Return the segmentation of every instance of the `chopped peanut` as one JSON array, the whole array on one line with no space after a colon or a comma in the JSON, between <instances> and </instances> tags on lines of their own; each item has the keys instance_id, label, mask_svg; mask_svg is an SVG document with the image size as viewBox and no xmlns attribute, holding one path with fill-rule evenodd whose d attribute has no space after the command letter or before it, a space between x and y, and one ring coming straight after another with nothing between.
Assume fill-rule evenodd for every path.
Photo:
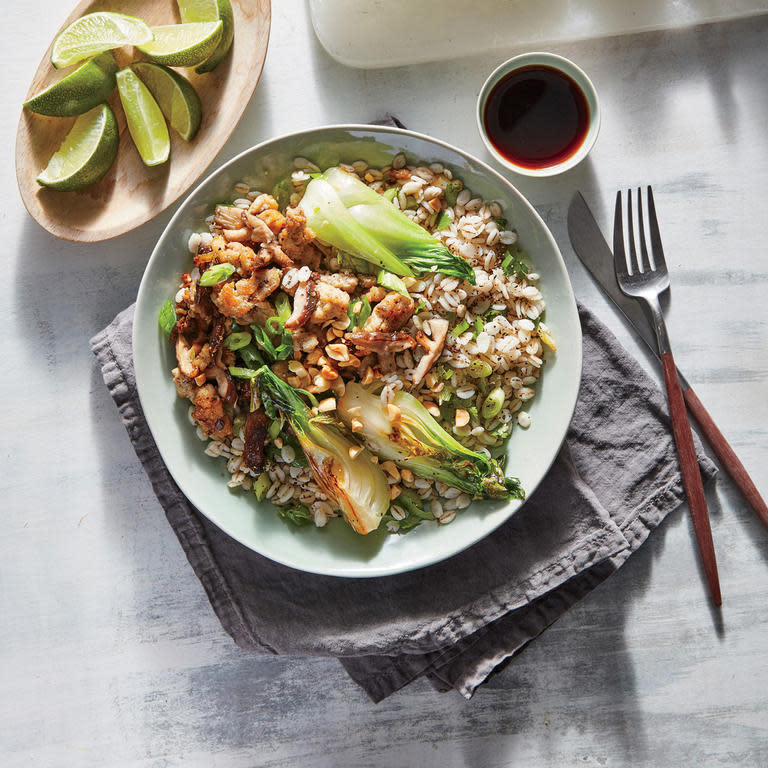
<instances>
[{"instance_id":1,"label":"chopped peanut","mask_svg":"<svg viewBox=\"0 0 768 768\"><path fill-rule=\"evenodd\" d=\"M402 490L401 486L397 484L390 486L390 499L393 500L397 498L401 494Z\"/></svg>"},{"instance_id":2,"label":"chopped peanut","mask_svg":"<svg viewBox=\"0 0 768 768\"><path fill-rule=\"evenodd\" d=\"M469 423L470 419L470 415L468 411L464 409L457 409L455 413L455 425L458 427L464 427Z\"/></svg>"},{"instance_id":3,"label":"chopped peanut","mask_svg":"<svg viewBox=\"0 0 768 768\"><path fill-rule=\"evenodd\" d=\"M332 359L339 362L347 362L350 358L348 347L344 344L338 343L328 344L325 348L325 353Z\"/></svg>"},{"instance_id":4,"label":"chopped peanut","mask_svg":"<svg viewBox=\"0 0 768 768\"><path fill-rule=\"evenodd\" d=\"M387 460L380 464L383 470L393 478L397 481L400 480L401 475L399 470L396 464L391 460Z\"/></svg>"},{"instance_id":5,"label":"chopped peanut","mask_svg":"<svg viewBox=\"0 0 768 768\"><path fill-rule=\"evenodd\" d=\"M363 450L362 446L357 445L353 445L349 447L348 452L351 459L355 459Z\"/></svg>"},{"instance_id":6,"label":"chopped peanut","mask_svg":"<svg viewBox=\"0 0 768 768\"><path fill-rule=\"evenodd\" d=\"M318 405L318 410L321 412L326 412L335 411L337 403L335 398L330 397L320 401Z\"/></svg>"}]
</instances>

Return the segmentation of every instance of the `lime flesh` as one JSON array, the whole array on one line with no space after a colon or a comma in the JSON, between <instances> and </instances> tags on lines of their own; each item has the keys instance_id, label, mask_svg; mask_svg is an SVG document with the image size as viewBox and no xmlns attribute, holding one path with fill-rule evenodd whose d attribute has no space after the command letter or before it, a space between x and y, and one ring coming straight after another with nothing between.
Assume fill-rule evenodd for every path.
<instances>
[{"instance_id":1,"label":"lime flesh","mask_svg":"<svg viewBox=\"0 0 768 768\"><path fill-rule=\"evenodd\" d=\"M111 53L105 52L79 66L71 73L34 96L24 103L24 107L37 114L59 117L67 117L83 114L107 99L116 86L115 74L118 68Z\"/></svg>"},{"instance_id":2,"label":"lime flesh","mask_svg":"<svg viewBox=\"0 0 768 768\"><path fill-rule=\"evenodd\" d=\"M234 35L234 18L230 0L177 0L182 22L202 22L220 19L223 24L221 39L211 56L196 68L196 72L200 74L211 71L221 62L228 52L232 44Z\"/></svg>"},{"instance_id":3,"label":"lime flesh","mask_svg":"<svg viewBox=\"0 0 768 768\"><path fill-rule=\"evenodd\" d=\"M76 190L97 182L105 175L113 163L117 153L119 138L117 122L114 114L107 104L102 104L78 117L60 147L37 178L38 183L44 186L66 191Z\"/></svg>"},{"instance_id":4,"label":"lime flesh","mask_svg":"<svg viewBox=\"0 0 768 768\"><path fill-rule=\"evenodd\" d=\"M223 23L219 21L212 21L152 27L154 38L149 42L137 47L146 55L155 62L172 66L194 66L206 60L215 50L221 38Z\"/></svg>"},{"instance_id":5,"label":"lime flesh","mask_svg":"<svg viewBox=\"0 0 768 768\"><path fill-rule=\"evenodd\" d=\"M193 86L181 75L161 65L145 62L136 62L130 66L150 91L171 126L187 141L192 140L197 132L202 118L201 102Z\"/></svg>"},{"instance_id":6,"label":"lime flesh","mask_svg":"<svg viewBox=\"0 0 768 768\"><path fill-rule=\"evenodd\" d=\"M55 39L51 55L52 64L57 68L67 67L81 60L123 45L140 45L152 41L152 31L141 19L117 13L105 12L98 12L85 15L72 23Z\"/></svg>"},{"instance_id":7,"label":"lime flesh","mask_svg":"<svg viewBox=\"0 0 768 768\"><path fill-rule=\"evenodd\" d=\"M157 103L148 89L129 67L119 71L116 76L118 90L127 121L129 131L144 164L148 166L158 165L167 161L170 151L170 138L164 116Z\"/></svg>"}]
</instances>

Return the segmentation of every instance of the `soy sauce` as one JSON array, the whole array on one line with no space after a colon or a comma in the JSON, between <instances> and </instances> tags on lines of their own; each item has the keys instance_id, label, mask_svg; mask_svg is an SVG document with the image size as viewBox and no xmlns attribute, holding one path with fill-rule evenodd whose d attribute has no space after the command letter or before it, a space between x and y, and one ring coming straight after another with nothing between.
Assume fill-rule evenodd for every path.
<instances>
[{"instance_id":1,"label":"soy sauce","mask_svg":"<svg viewBox=\"0 0 768 768\"><path fill-rule=\"evenodd\" d=\"M530 65L511 72L495 85L488 97L484 112L484 123L487 135L498 152L510 162L528 169L541 169L563 162L576 153L586 137L590 115L586 97L575 81L558 69L542 65Z\"/></svg>"}]
</instances>

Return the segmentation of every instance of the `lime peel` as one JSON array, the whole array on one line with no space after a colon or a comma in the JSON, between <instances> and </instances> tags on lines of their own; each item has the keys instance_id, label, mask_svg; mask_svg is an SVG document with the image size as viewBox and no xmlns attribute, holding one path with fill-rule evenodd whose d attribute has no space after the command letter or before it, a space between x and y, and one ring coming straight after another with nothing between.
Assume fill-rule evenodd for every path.
<instances>
[{"instance_id":1,"label":"lime peel","mask_svg":"<svg viewBox=\"0 0 768 768\"><path fill-rule=\"evenodd\" d=\"M146 23L139 18L113 12L97 12L84 15L73 22L61 32L54 42L51 54L51 60L54 67L63 68L105 51L126 45L141 45L152 41L153 33Z\"/></svg>"},{"instance_id":2,"label":"lime peel","mask_svg":"<svg viewBox=\"0 0 768 768\"><path fill-rule=\"evenodd\" d=\"M234 36L234 17L230 0L177 0L182 22L197 22L221 20L223 25L221 38L215 50L203 63L196 67L195 71L199 74L207 73L216 68L230 50Z\"/></svg>"},{"instance_id":3,"label":"lime peel","mask_svg":"<svg viewBox=\"0 0 768 768\"><path fill-rule=\"evenodd\" d=\"M139 50L153 61L170 66L194 66L203 62L214 52L221 38L223 23L219 20L206 22L194 22L183 24L152 27L153 39L147 43L138 46Z\"/></svg>"},{"instance_id":4,"label":"lime peel","mask_svg":"<svg viewBox=\"0 0 768 768\"><path fill-rule=\"evenodd\" d=\"M184 140L191 141L199 128L202 117L202 106L198 95L191 83L178 73L162 65L146 62L135 62L130 66L150 91L169 123Z\"/></svg>"},{"instance_id":5,"label":"lime peel","mask_svg":"<svg viewBox=\"0 0 768 768\"><path fill-rule=\"evenodd\" d=\"M115 115L107 104L101 104L78 117L59 148L54 154L46 167L36 179L43 186L65 191L75 190L98 182L108 171L112 165L117 153L119 141L119 133Z\"/></svg>"},{"instance_id":6,"label":"lime peel","mask_svg":"<svg viewBox=\"0 0 768 768\"><path fill-rule=\"evenodd\" d=\"M107 99L116 86L115 76L118 67L111 53L105 52L82 64L72 72L33 96L23 106L33 113L57 117L69 117L83 114Z\"/></svg>"}]
</instances>

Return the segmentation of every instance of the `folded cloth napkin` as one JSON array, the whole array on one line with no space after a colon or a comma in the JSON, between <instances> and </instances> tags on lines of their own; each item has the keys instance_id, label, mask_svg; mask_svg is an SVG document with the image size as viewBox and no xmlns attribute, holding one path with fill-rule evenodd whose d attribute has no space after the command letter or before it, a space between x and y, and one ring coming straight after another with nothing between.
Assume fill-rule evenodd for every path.
<instances>
[{"instance_id":1,"label":"folded cloth napkin","mask_svg":"<svg viewBox=\"0 0 768 768\"><path fill-rule=\"evenodd\" d=\"M132 360L133 305L90 341L109 391L163 509L226 632L241 646L259 653L337 656L351 677L377 702L418 677L426 676L438 691L456 689L467 697L504 660L514 654L620 566L659 523L685 499L662 392L601 322L583 307L579 309L583 332L583 378L575 415L557 460L534 494L506 524L461 554L422 570L384 578L348 579L314 575L287 568L251 551L221 532L187 501L167 471L145 421L137 395ZM708 481L717 470L696 444L704 477Z\"/></svg>"}]
</instances>

